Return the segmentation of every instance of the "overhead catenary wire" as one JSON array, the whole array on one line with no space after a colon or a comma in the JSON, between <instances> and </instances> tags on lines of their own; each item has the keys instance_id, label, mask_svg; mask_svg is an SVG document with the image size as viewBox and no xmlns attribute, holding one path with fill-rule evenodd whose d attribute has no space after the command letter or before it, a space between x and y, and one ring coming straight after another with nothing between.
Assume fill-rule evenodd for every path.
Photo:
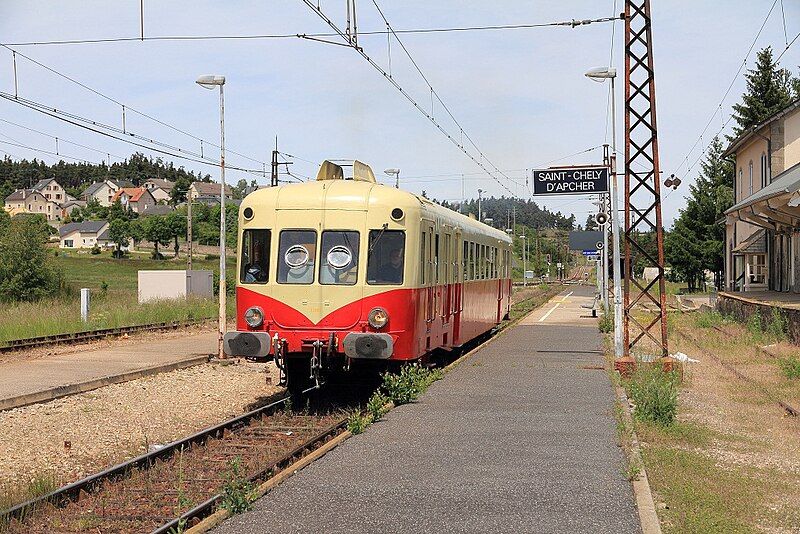
<instances>
[{"instance_id":1,"label":"overhead catenary wire","mask_svg":"<svg viewBox=\"0 0 800 534\"><path fill-rule=\"evenodd\" d=\"M187 131L166 122L129 105L98 90L31 57L16 50L7 44L0 43L0 47L7 49L15 56L19 56L57 76L70 82L88 91L105 100L121 107L123 114L123 118L125 112L131 112L188 137L198 142L220 149L219 145L211 141L206 140ZM226 147L226 152L260 164L265 164L266 162ZM14 98L19 98L17 90L15 90ZM16 83L16 73L15 75L15 85Z\"/></svg>"},{"instance_id":2,"label":"overhead catenary wire","mask_svg":"<svg viewBox=\"0 0 800 534\"><path fill-rule=\"evenodd\" d=\"M95 152L107 155L107 157L113 156L118 159L123 160L127 159L127 156L121 156L108 151L95 148L58 136L41 131L0 117L0 121L7 124L57 140L66 143Z\"/></svg>"},{"instance_id":3,"label":"overhead catenary wire","mask_svg":"<svg viewBox=\"0 0 800 534\"><path fill-rule=\"evenodd\" d=\"M26 41L7 43L8 46L41 46L64 45L95 44L154 41L203 41L226 40L258 40L281 39L314 38L337 37L338 33L324 33L290 33L235 35L178 35L96 38L82 39ZM395 29L397 34L428 34L464 32L516 30L532 29L554 27L574 27L596 23L611 22L619 17L607 17L595 19L574 19L567 21L562 21L539 23L506 24L490 25L478 25L458 27L425 28L407 29ZM392 33L388 30L369 30L357 32L359 36L382 36Z\"/></svg>"},{"instance_id":4,"label":"overhead catenary wire","mask_svg":"<svg viewBox=\"0 0 800 534\"><path fill-rule=\"evenodd\" d=\"M497 183L512 195L516 196L514 192L493 175L485 165L471 154L449 133L444 128L432 115L424 110L421 106L402 86L368 55L364 52L363 48L356 45L350 45L360 55L375 69L382 74L387 81L393 86L449 140L453 144L460 149L463 153L488 174L494 178ZM344 40L349 43L351 42L347 35L317 6L310 0L303 0L303 2L323 20Z\"/></svg>"}]
</instances>

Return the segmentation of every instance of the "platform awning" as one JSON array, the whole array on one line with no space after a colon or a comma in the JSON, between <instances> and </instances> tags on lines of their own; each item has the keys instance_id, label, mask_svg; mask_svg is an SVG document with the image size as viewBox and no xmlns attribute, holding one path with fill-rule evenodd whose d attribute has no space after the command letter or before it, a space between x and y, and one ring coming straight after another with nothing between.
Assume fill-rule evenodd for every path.
<instances>
[{"instance_id":1,"label":"platform awning","mask_svg":"<svg viewBox=\"0 0 800 534\"><path fill-rule=\"evenodd\" d=\"M740 254L762 254L766 253L766 246L767 242L766 237L766 230L761 229L733 248L732 252Z\"/></svg>"},{"instance_id":2,"label":"platform awning","mask_svg":"<svg viewBox=\"0 0 800 534\"><path fill-rule=\"evenodd\" d=\"M737 217L741 220L774 230L777 225L796 226L800 221L800 164L797 164L780 174L767 186L750 196L742 200L726 211L726 215Z\"/></svg>"}]
</instances>

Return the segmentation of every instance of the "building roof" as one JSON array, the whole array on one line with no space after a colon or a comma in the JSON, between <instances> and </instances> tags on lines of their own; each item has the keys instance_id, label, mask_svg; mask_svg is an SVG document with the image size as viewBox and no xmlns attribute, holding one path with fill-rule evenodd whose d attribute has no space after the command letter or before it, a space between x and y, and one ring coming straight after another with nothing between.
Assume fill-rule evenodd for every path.
<instances>
[{"instance_id":1,"label":"building roof","mask_svg":"<svg viewBox=\"0 0 800 534\"><path fill-rule=\"evenodd\" d=\"M95 182L89 185L83 192L83 196L92 196L99 192L102 188L108 181L102 181L100 182Z\"/></svg>"},{"instance_id":2,"label":"building roof","mask_svg":"<svg viewBox=\"0 0 800 534\"><path fill-rule=\"evenodd\" d=\"M99 221L94 221L74 222L63 225L59 229L59 236L62 237L76 231L83 233L97 233L103 230L108 225L108 221L101 220Z\"/></svg>"},{"instance_id":3,"label":"building roof","mask_svg":"<svg viewBox=\"0 0 800 534\"><path fill-rule=\"evenodd\" d=\"M154 178L146 181L145 183L151 183L157 187L162 189L167 192L170 192L173 188L175 184L174 182L167 180L158 178Z\"/></svg>"},{"instance_id":4,"label":"building roof","mask_svg":"<svg viewBox=\"0 0 800 534\"><path fill-rule=\"evenodd\" d=\"M71 199L62 204L62 208L66 208L75 205L75 206L84 207L87 205L87 202L84 200Z\"/></svg>"},{"instance_id":5,"label":"building roof","mask_svg":"<svg viewBox=\"0 0 800 534\"><path fill-rule=\"evenodd\" d=\"M34 190L41 190L45 187L51 182L55 181L54 177L48 179L43 179L38 181L32 188Z\"/></svg>"},{"instance_id":6,"label":"building roof","mask_svg":"<svg viewBox=\"0 0 800 534\"><path fill-rule=\"evenodd\" d=\"M192 187L197 191L198 196L219 196L220 188L220 184L215 182L204 182L196 181L192 183ZM232 194L232 190L230 186L226 184L225 188L226 196Z\"/></svg>"},{"instance_id":7,"label":"building roof","mask_svg":"<svg viewBox=\"0 0 800 534\"><path fill-rule=\"evenodd\" d=\"M733 248L732 252L737 253L760 254L766 253L766 229L760 229L753 234L734 248Z\"/></svg>"},{"instance_id":8,"label":"building roof","mask_svg":"<svg viewBox=\"0 0 800 534\"><path fill-rule=\"evenodd\" d=\"M726 213L731 213L752 205L758 202L770 199L783 194L790 194L800 190L800 162L776 176L770 184L753 194L739 202L726 211Z\"/></svg>"},{"instance_id":9,"label":"building roof","mask_svg":"<svg viewBox=\"0 0 800 534\"><path fill-rule=\"evenodd\" d=\"M742 132L737 138L733 140L727 149L723 152L722 157L726 158L732 155L747 142L748 142L753 135L761 129L772 122L792 112L800 107L800 99L796 100L766 119Z\"/></svg>"},{"instance_id":10,"label":"building roof","mask_svg":"<svg viewBox=\"0 0 800 534\"><path fill-rule=\"evenodd\" d=\"M174 208L172 206L160 204L156 204L154 205L147 205L140 215L144 217L152 215L165 215L170 213L174 211Z\"/></svg>"},{"instance_id":11,"label":"building roof","mask_svg":"<svg viewBox=\"0 0 800 534\"><path fill-rule=\"evenodd\" d=\"M149 194L149 191L143 187L136 187L132 188L124 187L116 191L112 198L112 202L115 202L123 193L128 196L130 202L138 202L145 193Z\"/></svg>"},{"instance_id":12,"label":"building roof","mask_svg":"<svg viewBox=\"0 0 800 534\"><path fill-rule=\"evenodd\" d=\"M23 201L34 191L26 189L18 189L13 192L8 196L5 199L6 202L15 201Z\"/></svg>"},{"instance_id":13,"label":"building roof","mask_svg":"<svg viewBox=\"0 0 800 534\"><path fill-rule=\"evenodd\" d=\"M199 195L193 199L193 203L202 203L211 206L220 204L220 199L219 195ZM231 204L237 205L237 206L241 205L242 201L243 200L237 199L225 198L226 205Z\"/></svg>"}]
</instances>

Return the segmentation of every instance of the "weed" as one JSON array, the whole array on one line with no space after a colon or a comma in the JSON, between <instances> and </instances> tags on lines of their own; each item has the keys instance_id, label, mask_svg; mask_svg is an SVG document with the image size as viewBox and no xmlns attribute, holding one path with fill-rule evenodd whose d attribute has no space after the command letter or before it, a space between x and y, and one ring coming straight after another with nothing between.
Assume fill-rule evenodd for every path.
<instances>
[{"instance_id":1,"label":"weed","mask_svg":"<svg viewBox=\"0 0 800 534\"><path fill-rule=\"evenodd\" d=\"M779 365L784 376L789 379L796 379L800 378L800 358L794 356L790 356L780 360Z\"/></svg>"},{"instance_id":2,"label":"weed","mask_svg":"<svg viewBox=\"0 0 800 534\"><path fill-rule=\"evenodd\" d=\"M671 426L675 421L677 413L678 387L678 375L674 372L664 372L660 366L654 365L639 365L635 373L625 384L628 394L635 404L634 416L638 421L652 422L663 427Z\"/></svg>"},{"instance_id":3,"label":"weed","mask_svg":"<svg viewBox=\"0 0 800 534\"><path fill-rule=\"evenodd\" d=\"M634 460L632 459L628 464L625 471L624 475L627 480L632 482L638 480L642 472L643 468L640 461Z\"/></svg>"},{"instance_id":4,"label":"weed","mask_svg":"<svg viewBox=\"0 0 800 534\"><path fill-rule=\"evenodd\" d=\"M373 423L380 420L387 411L386 405L389 401L388 397L380 391L376 391L370 398L366 406L367 412L371 417Z\"/></svg>"},{"instance_id":5,"label":"weed","mask_svg":"<svg viewBox=\"0 0 800 534\"><path fill-rule=\"evenodd\" d=\"M396 405L406 404L412 402L434 382L443 376L443 372L440 369L432 370L416 365L407 365L402 368L399 374L387 373L383 373L383 383L382 387L392 402Z\"/></svg>"},{"instance_id":6,"label":"weed","mask_svg":"<svg viewBox=\"0 0 800 534\"><path fill-rule=\"evenodd\" d=\"M771 340L777 341L786 339L788 328L788 321L783 311L773 306L770 319L765 332Z\"/></svg>"},{"instance_id":7,"label":"weed","mask_svg":"<svg viewBox=\"0 0 800 534\"><path fill-rule=\"evenodd\" d=\"M230 461L230 468L227 480L223 486L221 491L222 497L221 507L227 510L232 514L237 514L249 510L251 506L250 495L253 489L251 482L246 479L242 472L241 459L239 456Z\"/></svg>"},{"instance_id":8,"label":"weed","mask_svg":"<svg viewBox=\"0 0 800 534\"><path fill-rule=\"evenodd\" d=\"M723 316L716 310L700 312L694 315L694 322L696 327L707 329L721 324L724 320Z\"/></svg>"},{"instance_id":9,"label":"weed","mask_svg":"<svg viewBox=\"0 0 800 534\"><path fill-rule=\"evenodd\" d=\"M601 333L609 333L613 331L614 327L614 321L613 314L606 312L604 312L601 316L598 322L598 328Z\"/></svg>"},{"instance_id":10,"label":"weed","mask_svg":"<svg viewBox=\"0 0 800 534\"><path fill-rule=\"evenodd\" d=\"M347 424L347 429L354 435L364 432L371 422L369 414L365 414L358 410L351 413L348 417Z\"/></svg>"},{"instance_id":11,"label":"weed","mask_svg":"<svg viewBox=\"0 0 800 534\"><path fill-rule=\"evenodd\" d=\"M756 308L755 312L751 314L746 323L746 327L748 332L754 337L759 337L763 335L763 329L762 325L760 308Z\"/></svg>"},{"instance_id":12,"label":"weed","mask_svg":"<svg viewBox=\"0 0 800 534\"><path fill-rule=\"evenodd\" d=\"M186 531L187 521L186 519L180 519L178 523L177 527L171 527L169 531L168 530L168 534L182 534Z\"/></svg>"}]
</instances>

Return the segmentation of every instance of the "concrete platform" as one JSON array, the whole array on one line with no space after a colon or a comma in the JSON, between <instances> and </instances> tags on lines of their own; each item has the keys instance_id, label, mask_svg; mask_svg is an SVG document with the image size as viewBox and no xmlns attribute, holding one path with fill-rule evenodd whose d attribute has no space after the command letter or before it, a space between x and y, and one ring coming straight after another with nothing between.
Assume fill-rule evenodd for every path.
<instances>
[{"instance_id":1,"label":"concrete platform","mask_svg":"<svg viewBox=\"0 0 800 534\"><path fill-rule=\"evenodd\" d=\"M593 287L572 287L460 364L441 381L434 384L418 403L399 407L361 435L352 438L263 497L251 511L231 519L213 531L219 534L239 533L468 532L605 532L626 533L641 532L631 485L624 477L624 457L615 440L614 393L604 370L596 321L579 305L591 299Z\"/></svg>"},{"instance_id":2,"label":"concrete platform","mask_svg":"<svg viewBox=\"0 0 800 534\"><path fill-rule=\"evenodd\" d=\"M187 334L183 337L161 340L154 334L152 340L99 349L77 349L73 352L0 363L0 411L95 389L102 386L201 363L207 359L208 355L216 352L217 332Z\"/></svg>"}]
</instances>

